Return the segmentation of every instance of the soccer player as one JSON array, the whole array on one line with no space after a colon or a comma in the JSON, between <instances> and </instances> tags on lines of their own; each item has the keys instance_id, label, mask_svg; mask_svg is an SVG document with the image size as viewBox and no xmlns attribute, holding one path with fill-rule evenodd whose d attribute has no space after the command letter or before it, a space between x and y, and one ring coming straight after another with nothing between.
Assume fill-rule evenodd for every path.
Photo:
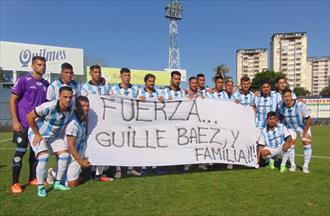
<instances>
[{"instance_id":1,"label":"soccer player","mask_svg":"<svg viewBox=\"0 0 330 216\"><path fill-rule=\"evenodd\" d=\"M155 89L155 83L156 77L152 74L146 74L144 78L145 86L144 88L139 89L137 98L139 99L137 100L142 100L153 101L158 100L162 102L164 101L164 99L162 95ZM152 166L152 173L158 175L162 174L163 173L160 169L155 166ZM147 167L142 167L141 175L146 175L148 174L148 170Z\"/></svg>"},{"instance_id":2,"label":"soccer player","mask_svg":"<svg viewBox=\"0 0 330 216\"><path fill-rule=\"evenodd\" d=\"M257 135L256 140L257 142L263 129L266 125L266 119L267 113L271 111L275 112L276 110L277 105L279 102L279 98L275 93L271 92L271 86L269 81L264 81L261 86L261 91L260 95L256 96L254 102L253 106L256 113L256 121Z\"/></svg>"},{"instance_id":3,"label":"soccer player","mask_svg":"<svg viewBox=\"0 0 330 216\"><path fill-rule=\"evenodd\" d=\"M208 90L205 86L205 75L200 73L201 74L199 74L195 77L197 77L197 87L198 91L201 96L205 96L208 91Z\"/></svg>"},{"instance_id":4,"label":"soccer player","mask_svg":"<svg viewBox=\"0 0 330 216\"><path fill-rule=\"evenodd\" d=\"M73 67L71 64L67 63L62 63L61 68L60 79L58 79L52 82L48 88L46 97L48 101L57 100L58 98L59 93L59 89L63 86L69 86L72 88L73 92L73 102L76 97L80 95L81 88L81 84L73 79L74 72L73 71Z\"/></svg>"},{"instance_id":5,"label":"soccer player","mask_svg":"<svg viewBox=\"0 0 330 216\"><path fill-rule=\"evenodd\" d=\"M79 177L82 169L90 167L90 162L86 159L85 155L86 143L86 133L88 116L89 106L89 101L87 97L83 96L78 96L75 102L76 104L74 109L74 113L71 118L65 130L65 142L67 143L70 154L67 171L66 179L69 187L76 187L79 183Z\"/></svg>"},{"instance_id":6,"label":"soccer player","mask_svg":"<svg viewBox=\"0 0 330 216\"><path fill-rule=\"evenodd\" d=\"M287 81L285 77L284 76L280 76L276 78L276 91L273 91L278 94L279 99L277 100L281 101L282 99L282 91L287 88ZM293 99L297 99L297 97L293 91L292 94Z\"/></svg>"},{"instance_id":7,"label":"soccer player","mask_svg":"<svg viewBox=\"0 0 330 216\"><path fill-rule=\"evenodd\" d=\"M248 106L252 107L254 99L254 93L250 91L251 84L250 79L249 77L245 76L243 76L240 80L241 88L238 92L237 90L233 95L233 97L236 101L237 99L239 103L244 106Z\"/></svg>"},{"instance_id":8,"label":"soccer player","mask_svg":"<svg viewBox=\"0 0 330 216\"><path fill-rule=\"evenodd\" d=\"M102 76L101 67L98 65L94 65L90 66L90 71L89 73L91 77L91 80L87 82L82 86L81 91L81 95L83 96L87 96L91 94L104 95L109 95L110 93L110 86ZM104 172L107 167L105 166L96 166L95 169L96 173L95 176L95 180L106 182L111 180L111 178L107 177L104 173Z\"/></svg>"},{"instance_id":9,"label":"soccer player","mask_svg":"<svg viewBox=\"0 0 330 216\"><path fill-rule=\"evenodd\" d=\"M26 115L37 106L46 101L46 96L47 88L49 85L48 81L42 78L43 75L46 69L46 58L39 56L32 57L32 73L27 73L19 77L12 89L9 101L11 115L12 117L13 137L13 141L16 145L16 149L12 163L12 184L11 189L13 193L22 193L22 187L19 182L19 178L22 165L22 160L27 148L29 142L28 137L28 128L29 126L26 120ZM29 164L30 173L29 180L29 185L37 185L36 172L37 161L34 152L30 147Z\"/></svg>"},{"instance_id":10,"label":"soccer player","mask_svg":"<svg viewBox=\"0 0 330 216\"><path fill-rule=\"evenodd\" d=\"M134 98L136 98L138 93L138 88L130 83L131 77L131 71L127 68L121 68L120 73L121 83L120 83L117 85L112 86L110 94L118 95L123 96ZM134 167L128 167L127 174L130 175L139 176L142 174L137 171L132 168ZM122 174L120 165L116 167L116 172L114 177L117 179L121 178Z\"/></svg>"},{"instance_id":11,"label":"soccer player","mask_svg":"<svg viewBox=\"0 0 330 216\"><path fill-rule=\"evenodd\" d=\"M38 159L38 164L36 168L36 172L38 184L38 197L44 197L48 195L44 187L44 176L49 155L49 149L58 156L56 181L53 186L53 190L69 190L70 188L63 185L60 182L66 171L69 155L66 143L64 142L62 130L70 119L72 113L71 108L71 102L73 95L73 90L68 86L62 86L59 91L59 99L44 103L37 107L27 115L27 121L30 127L28 131L28 135L30 143Z\"/></svg>"},{"instance_id":12,"label":"soccer player","mask_svg":"<svg viewBox=\"0 0 330 216\"><path fill-rule=\"evenodd\" d=\"M110 86L102 76L101 67L98 65L94 65L90 66L90 71L89 73L91 77L91 80L87 82L82 86L81 91L81 95L86 96L87 96L90 94L105 95L109 95L110 93Z\"/></svg>"},{"instance_id":13,"label":"soccer player","mask_svg":"<svg viewBox=\"0 0 330 216\"><path fill-rule=\"evenodd\" d=\"M180 99L186 98L185 97L185 92L184 90L180 88L181 78L181 73L178 71L172 71L171 74L171 78L170 82L171 82L170 86L165 88L162 93L165 100Z\"/></svg>"},{"instance_id":14,"label":"soccer player","mask_svg":"<svg viewBox=\"0 0 330 216\"><path fill-rule=\"evenodd\" d=\"M283 124L277 123L277 117L276 112L271 111L267 113L266 127L262 129L262 133L258 142L258 159L259 161L260 155L265 159L269 161L269 166L270 170L275 168L274 163L274 157L283 156L280 168L280 172L283 173L286 171L286 163L288 159L290 154L291 136L288 131L288 130Z\"/></svg>"},{"instance_id":15,"label":"soccer player","mask_svg":"<svg viewBox=\"0 0 330 216\"><path fill-rule=\"evenodd\" d=\"M206 96L209 98L220 98L221 92L223 91L223 87L224 81L222 77L218 76L217 75L214 79L215 87L213 89L209 89L206 93Z\"/></svg>"},{"instance_id":16,"label":"soccer player","mask_svg":"<svg viewBox=\"0 0 330 216\"><path fill-rule=\"evenodd\" d=\"M310 112L308 110L307 106L301 102L293 99L292 91L289 89L285 89L282 93L283 97L283 101L278 105L277 110L281 120L288 129L291 135L293 140L292 145L292 151L290 156L290 160L291 164L290 171L294 172L296 170L295 157L295 150L294 150L297 134L299 135L304 146L304 158L303 173L309 173L309 163L311 158L312 152L312 147L311 132L310 128L311 122Z\"/></svg>"},{"instance_id":17,"label":"soccer player","mask_svg":"<svg viewBox=\"0 0 330 216\"><path fill-rule=\"evenodd\" d=\"M189 88L190 89L186 90L186 96L190 99L197 99L195 98L202 97L203 99L203 92L198 89L198 78L193 76L189 78Z\"/></svg>"},{"instance_id":18,"label":"soccer player","mask_svg":"<svg viewBox=\"0 0 330 216\"><path fill-rule=\"evenodd\" d=\"M234 84L233 80L230 79L225 81L225 90L220 93L220 98L222 99L231 100L233 99L232 95L233 97L234 88Z\"/></svg>"}]
</instances>

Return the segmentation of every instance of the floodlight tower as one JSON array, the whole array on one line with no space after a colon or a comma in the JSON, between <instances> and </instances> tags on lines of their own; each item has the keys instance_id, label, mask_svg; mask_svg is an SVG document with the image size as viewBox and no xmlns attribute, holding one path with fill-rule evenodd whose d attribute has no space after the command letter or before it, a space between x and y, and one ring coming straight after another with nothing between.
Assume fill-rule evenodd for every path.
<instances>
[{"instance_id":1,"label":"floodlight tower","mask_svg":"<svg viewBox=\"0 0 330 216\"><path fill-rule=\"evenodd\" d=\"M169 19L169 31L170 35L169 54L169 61L168 68L171 69L180 69L180 57L178 45L176 39L178 32L178 21L182 19L182 6L179 0L170 0L170 1L165 8L165 17Z\"/></svg>"}]
</instances>

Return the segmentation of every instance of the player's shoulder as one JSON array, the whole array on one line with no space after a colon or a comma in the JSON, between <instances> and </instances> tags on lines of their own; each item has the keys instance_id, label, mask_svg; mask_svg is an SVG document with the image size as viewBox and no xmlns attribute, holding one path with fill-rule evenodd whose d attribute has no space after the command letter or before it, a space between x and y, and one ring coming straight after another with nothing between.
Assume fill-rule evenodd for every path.
<instances>
[{"instance_id":1,"label":"player's shoulder","mask_svg":"<svg viewBox=\"0 0 330 216\"><path fill-rule=\"evenodd\" d=\"M75 80L72 80L71 82L71 86L74 88L76 88L82 85L81 84L81 83Z\"/></svg>"}]
</instances>

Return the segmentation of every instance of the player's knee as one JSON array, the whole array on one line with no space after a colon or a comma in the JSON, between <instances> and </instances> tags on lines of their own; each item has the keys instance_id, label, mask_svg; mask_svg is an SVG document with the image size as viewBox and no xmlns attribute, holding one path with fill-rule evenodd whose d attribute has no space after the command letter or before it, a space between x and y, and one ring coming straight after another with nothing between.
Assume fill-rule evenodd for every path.
<instances>
[{"instance_id":1,"label":"player's knee","mask_svg":"<svg viewBox=\"0 0 330 216\"><path fill-rule=\"evenodd\" d=\"M267 150L262 150L261 152L261 156L264 158L268 158L270 156L270 152Z\"/></svg>"},{"instance_id":2,"label":"player's knee","mask_svg":"<svg viewBox=\"0 0 330 216\"><path fill-rule=\"evenodd\" d=\"M13 158L13 166L20 166L22 165L22 161L24 154L25 156L26 148L21 147L17 147L16 150L16 151Z\"/></svg>"},{"instance_id":3,"label":"player's knee","mask_svg":"<svg viewBox=\"0 0 330 216\"><path fill-rule=\"evenodd\" d=\"M37 159L38 157L38 161L39 163L42 162L47 163L48 161L49 155L47 151L45 151L40 153L39 152Z\"/></svg>"},{"instance_id":4,"label":"player's knee","mask_svg":"<svg viewBox=\"0 0 330 216\"><path fill-rule=\"evenodd\" d=\"M69 153L66 151L62 151L58 153L58 156L59 160L68 160L69 156Z\"/></svg>"}]
</instances>

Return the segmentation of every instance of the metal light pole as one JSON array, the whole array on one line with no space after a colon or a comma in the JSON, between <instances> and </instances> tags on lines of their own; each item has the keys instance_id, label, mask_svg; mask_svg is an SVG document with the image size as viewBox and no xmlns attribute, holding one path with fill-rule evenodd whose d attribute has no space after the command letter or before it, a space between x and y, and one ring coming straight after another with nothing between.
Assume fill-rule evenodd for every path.
<instances>
[{"instance_id":1,"label":"metal light pole","mask_svg":"<svg viewBox=\"0 0 330 216\"><path fill-rule=\"evenodd\" d=\"M180 69L180 55L178 45L176 39L178 32L178 21L182 19L182 7L181 3L177 0L171 0L167 5L165 8L165 17L169 19L169 31L170 35L169 56L169 61L168 68L171 69Z\"/></svg>"}]
</instances>

